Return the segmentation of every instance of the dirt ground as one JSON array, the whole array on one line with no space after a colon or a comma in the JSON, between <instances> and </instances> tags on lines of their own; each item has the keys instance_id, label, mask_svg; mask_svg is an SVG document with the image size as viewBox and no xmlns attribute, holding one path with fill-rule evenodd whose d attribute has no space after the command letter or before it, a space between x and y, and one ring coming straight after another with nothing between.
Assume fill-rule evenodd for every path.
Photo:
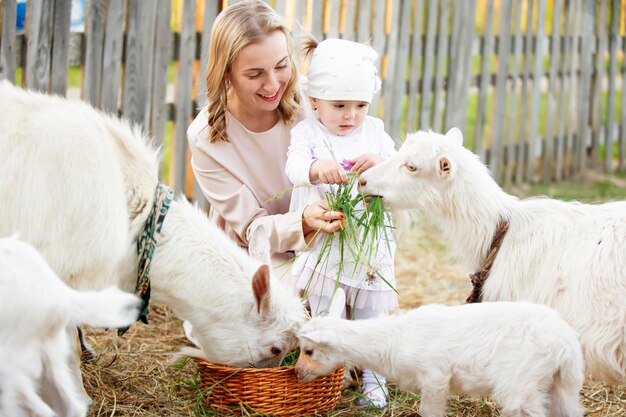
<instances>
[{"instance_id":1,"label":"dirt ground","mask_svg":"<svg viewBox=\"0 0 626 417\"><path fill-rule=\"evenodd\" d=\"M197 382L195 365L191 362L179 361L172 365L172 354L179 348L187 344L180 321L164 306L151 306L150 325L135 324L123 338L118 338L114 331L86 330L87 338L99 354L95 361L83 363L84 380L87 391L93 400L89 416L184 416L205 415L197 411L199 386ZM421 218L415 220L421 227L410 226L400 240L396 263L397 279L401 308L409 308L432 302L451 304L462 304L469 293L471 286L467 277L468 272L447 257L445 248L436 229ZM588 381L581 396L581 401L587 410L590 417L626 417L626 386L610 387ZM351 404L351 398L343 398L333 416L344 415L348 416L359 415L402 416L417 415L417 397L394 394L396 399L385 412L372 413L355 409ZM453 397L449 403L448 416L477 417L498 416L497 405L487 399L472 399Z\"/></svg>"}]
</instances>

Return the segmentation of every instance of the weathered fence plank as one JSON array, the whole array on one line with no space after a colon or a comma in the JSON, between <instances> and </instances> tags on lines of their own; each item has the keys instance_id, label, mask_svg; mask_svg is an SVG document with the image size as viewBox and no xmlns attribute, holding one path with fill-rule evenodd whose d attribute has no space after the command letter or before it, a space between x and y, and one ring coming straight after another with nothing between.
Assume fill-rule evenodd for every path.
<instances>
[{"instance_id":1,"label":"weathered fence plank","mask_svg":"<svg viewBox=\"0 0 626 417\"><path fill-rule=\"evenodd\" d=\"M174 155L175 167L173 171L174 175L173 182L176 190L186 190L187 186L187 170L188 150L186 134L187 128L193 115L192 102L192 92L193 62L195 59L196 43L195 30L195 18L196 0L184 0L183 7L181 38L180 58L178 68L178 75L176 87L176 100L178 104L176 108L174 136Z\"/></svg>"},{"instance_id":2,"label":"weathered fence plank","mask_svg":"<svg viewBox=\"0 0 626 417\"><path fill-rule=\"evenodd\" d=\"M506 33L511 24L512 12L512 5L509 1L501 4L500 14L499 41L497 53L498 59L498 66L495 89L495 96L493 102L493 123L491 149L489 163L494 176L498 181L502 176L502 172L504 152L503 141L503 132L506 118L507 98L507 77L509 69L509 59L511 43L511 39Z\"/></svg>"},{"instance_id":3,"label":"weathered fence plank","mask_svg":"<svg viewBox=\"0 0 626 417\"><path fill-rule=\"evenodd\" d=\"M102 68L97 70L102 72L102 83L100 91L100 107L109 112L117 113L119 106L120 82L120 76L122 68L123 50L124 34L125 26L119 23L125 21L126 0L109 0L106 15L106 27L104 41L102 64Z\"/></svg>"},{"instance_id":4,"label":"weathered fence plank","mask_svg":"<svg viewBox=\"0 0 626 417\"><path fill-rule=\"evenodd\" d=\"M219 11L221 0L204 0L204 11L203 26L201 38L201 43L198 75L196 82L196 96L197 106L196 110L203 108L206 104L206 67L208 59L209 46L212 26Z\"/></svg>"},{"instance_id":5,"label":"weathered fence plank","mask_svg":"<svg viewBox=\"0 0 626 417\"><path fill-rule=\"evenodd\" d=\"M474 150L484 163L486 160L483 131L486 117L487 100L490 83L490 73L491 59L493 51L494 38L493 37L494 4L493 0L488 0L486 18L484 22L484 36L482 44L481 59L479 90L474 135Z\"/></svg>"},{"instance_id":6,"label":"weathered fence plank","mask_svg":"<svg viewBox=\"0 0 626 417\"><path fill-rule=\"evenodd\" d=\"M543 47L542 42L545 31L545 20L546 0L538 0L537 25L537 29L534 59L533 89L532 94L532 102L530 110L530 122L528 140L528 146L527 169L526 178L531 182L536 182L536 165L537 159L541 150L541 145L539 133L540 98L542 87L541 79L543 60Z\"/></svg>"},{"instance_id":7,"label":"weathered fence plank","mask_svg":"<svg viewBox=\"0 0 626 417\"><path fill-rule=\"evenodd\" d=\"M601 123L601 106L603 101L603 90L602 86L604 77L605 58L605 54L607 46L607 39L604 25L607 20L607 2L604 1L599 4L599 15L598 20L594 23L597 42L593 42L596 44L595 52L594 69L592 76L591 89L591 152L589 160L589 166L593 169L599 166L600 160L600 147L603 134Z\"/></svg>"},{"instance_id":8,"label":"weathered fence plank","mask_svg":"<svg viewBox=\"0 0 626 417\"><path fill-rule=\"evenodd\" d=\"M437 43L437 53L435 75L434 95L433 100L433 115L432 126L437 131L443 130L443 116L445 102L443 81L446 70L446 60L448 60L448 45L449 39L448 35L449 5L449 0L442 0L440 3L440 10L439 27Z\"/></svg>"},{"instance_id":9,"label":"weathered fence plank","mask_svg":"<svg viewBox=\"0 0 626 417\"><path fill-rule=\"evenodd\" d=\"M531 55L533 31L532 32L533 0L529 0L527 4L526 25L526 29L523 55L524 53L524 62L521 88L522 92L520 108L520 115L519 122L520 126L519 133L517 140L518 146L518 150L515 177L515 182L520 183L524 181L525 168L528 155L528 150L527 146L528 138L528 127L527 114L529 111L528 97L529 93L529 77L531 69Z\"/></svg>"},{"instance_id":10,"label":"weathered fence plank","mask_svg":"<svg viewBox=\"0 0 626 417\"><path fill-rule=\"evenodd\" d=\"M398 143L400 143L400 137L402 117L402 107L405 102L407 64L408 60L410 35L409 33L411 0L402 0L396 11L400 15L395 17L400 21L396 39L390 39L390 43L397 44L397 51L395 57L388 60L387 77L385 81L383 94L385 106L384 112L385 118L385 125L391 137Z\"/></svg>"},{"instance_id":11,"label":"weathered fence plank","mask_svg":"<svg viewBox=\"0 0 626 417\"><path fill-rule=\"evenodd\" d=\"M420 108L417 102L417 95L419 87L418 82L421 75L421 68L423 67L422 42L422 18L424 11L424 5L422 0L416 0L413 6L413 23L411 39L411 43L408 99L406 117L406 131L411 132L417 130L418 112Z\"/></svg>"},{"instance_id":12,"label":"weathered fence plank","mask_svg":"<svg viewBox=\"0 0 626 417\"><path fill-rule=\"evenodd\" d=\"M55 3L41 0L32 0L28 5L27 22L29 33L27 41L26 61L24 71L24 79L26 87L33 90L44 91L49 91L52 39L53 13L52 8Z\"/></svg>"},{"instance_id":13,"label":"weathered fence plank","mask_svg":"<svg viewBox=\"0 0 626 417\"><path fill-rule=\"evenodd\" d=\"M5 0L0 3L0 13L1 19L0 24L2 24L0 43L0 79L6 79L13 83L15 82L16 60L16 46L13 41L16 37L16 27L15 23L17 14L16 9L16 0Z\"/></svg>"},{"instance_id":14,"label":"weathered fence plank","mask_svg":"<svg viewBox=\"0 0 626 417\"><path fill-rule=\"evenodd\" d=\"M348 40L356 40L355 20L357 15L357 0L346 0L344 4L346 5L344 10L345 16L344 30L343 31L342 38Z\"/></svg>"},{"instance_id":15,"label":"weathered fence plank","mask_svg":"<svg viewBox=\"0 0 626 417\"><path fill-rule=\"evenodd\" d=\"M576 147L576 135L575 131L577 123L577 111L580 104L578 96L578 86L579 82L577 78L576 73L579 63L584 62L581 57L578 47L580 36L572 36L573 39L570 51L571 55L570 62L569 79L570 85L569 98L569 108L567 137L566 154L566 173L568 177L576 173L576 159L574 154ZM573 27L572 34L581 34L582 26L583 7L582 0L573 0L571 5L573 17ZM580 130L578 134L580 137Z\"/></svg>"},{"instance_id":16,"label":"weathered fence plank","mask_svg":"<svg viewBox=\"0 0 626 417\"><path fill-rule=\"evenodd\" d=\"M579 83L579 95L578 100L579 104L578 119L578 135L575 147L575 173L585 169L587 162L585 155L587 144L590 134L589 117L590 119L590 101L592 69L592 65L581 65L581 75ZM595 0L583 0L582 17L582 31L580 63L589 63L593 62L593 42L595 11Z\"/></svg>"},{"instance_id":17,"label":"weathered fence plank","mask_svg":"<svg viewBox=\"0 0 626 417\"><path fill-rule=\"evenodd\" d=\"M341 0L328 0L328 17L327 22L328 28L326 32L326 37L331 38L339 38L340 28Z\"/></svg>"},{"instance_id":18,"label":"weathered fence plank","mask_svg":"<svg viewBox=\"0 0 626 417\"><path fill-rule=\"evenodd\" d=\"M153 60L153 42L147 43L145 39L154 39L156 3L137 0L129 0L127 22L128 20L123 91L123 115L130 120L145 125L149 119L149 99L152 74L151 67Z\"/></svg>"},{"instance_id":19,"label":"weathered fence plank","mask_svg":"<svg viewBox=\"0 0 626 417\"><path fill-rule=\"evenodd\" d=\"M512 78L508 131L506 145L507 163L504 168L504 183L509 184L512 182L514 170L519 164L519 159L515 157L521 152L521 147L516 141L518 130L518 101L519 96L517 91L519 82L518 78L520 61L522 50L522 40L521 23L523 11L523 4L522 0L516 0L516 5L513 23L514 30L513 47L514 51L512 65Z\"/></svg>"},{"instance_id":20,"label":"weathered fence plank","mask_svg":"<svg viewBox=\"0 0 626 417\"><path fill-rule=\"evenodd\" d=\"M562 0L555 0L553 7L553 13L550 58L548 102L547 104L548 116L557 114L556 100L557 88L557 66L558 66L560 50L558 42L560 33L561 14ZM543 169L543 180L548 181L552 179L553 175L554 139L555 125L554 120L550 118L546 123L546 134L544 138Z\"/></svg>"},{"instance_id":21,"label":"weathered fence plank","mask_svg":"<svg viewBox=\"0 0 626 417\"><path fill-rule=\"evenodd\" d=\"M154 46L153 76L152 83L150 87L152 91L152 101L150 114L151 118L149 126L155 140L155 145L159 146L163 146L165 141L165 127L169 118L167 102L168 70L171 45L170 38L171 28L171 0L160 0L160 6L156 12L156 20ZM191 97L190 100L189 106L191 106ZM194 31L194 41L195 39L195 29Z\"/></svg>"},{"instance_id":22,"label":"weathered fence plank","mask_svg":"<svg viewBox=\"0 0 626 417\"><path fill-rule=\"evenodd\" d=\"M106 21L105 16L107 7L106 0L94 0L89 2L88 10L86 14L86 45L85 61L84 65L85 73L83 80L82 99L96 106L100 105L101 99L101 90L103 71L103 55ZM114 23L119 26L119 21Z\"/></svg>"},{"instance_id":23,"label":"weathered fence plank","mask_svg":"<svg viewBox=\"0 0 626 417\"><path fill-rule=\"evenodd\" d=\"M420 120L420 129L427 129L432 126L430 121L431 109L431 94L433 70L435 56L435 37L437 22L436 15L437 17L438 2L435 0L429 0L427 7L427 28L423 61L422 80L421 99Z\"/></svg>"},{"instance_id":24,"label":"weathered fence plank","mask_svg":"<svg viewBox=\"0 0 626 417\"><path fill-rule=\"evenodd\" d=\"M617 166L620 170L626 169L626 94L624 91L624 83L626 80L626 65L622 64L622 105L621 118L620 116L622 122L619 131L620 132L619 139ZM626 54L626 36L622 36L622 53Z\"/></svg>"},{"instance_id":25,"label":"weathered fence plank","mask_svg":"<svg viewBox=\"0 0 626 417\"><path fill-rule=\"evenodd\" d=\"M55 0L54 17L54 25L52 43L51 71L50 92L62 95L66 93L67 85L70 24L71 0Z\"/></svg>"},{"instance_id":26,"label":"weathered fence plank","mask_svg":"<svg viewBox=\"0 0 626 417\"><path fill-rule=\"evenodd\" d=\"M569 60L572 59L572 41L571 36L573 32L574 18L575 14L571 5L565 8L565 24L564 28L565 50L562 56L560 67L561 77L560 81L559 102L558 125L558 129L556 151L556 168L555 179L558 181L565 177L564 168L564 158L566 154L567 133L566 128L566 119L568 115L567 109L568 105L566 101L567 93L567 72Z\"/></svg>"},{"instance_id":27,"label":"weathered fence plank","mask_svg":"<svg viewBox=\"0 0 626 417\"><path fill-rule=\"evenodd\" d=\"M609 45L609 65L608 88L607 119L606 123L605 146L604 168L606 172L612 172L614 168L613 165L613 152L615 135L616 131L614 127L615 119L615 100L616 96L617 62L619 35L619 25L621 14L621 3L617 0L612 0L611 5L611 19Z\"/></svg>"},{"instance_id":28,"label":"weathered fence plank","mask_svg":"<svg viewBox=\"0 0 626 417\"><path fill-rule=\"evenodd\" d=\"M385 21L386 13L386 6L385 2L373 1L373 7L372 22L371 43L375 50L382 55L384 52L386 47L387 37ZM380 98L380 94L375 94L371 103L371 108L376 114L379 107ZM376 60L375 65L380 75L384 59L384 58Z\"/></svg>"},{"instance_id":29,"label":"weathered fence plank","mask_svg":"<svg viewBox=\"0 0 626 417\"><path fill-rule=\"evenodd\" d=\"M314 37L319 41L324 40L324 30L323 26L324 12L324 2L318 1L313 1L312 18L312 25L311 32Z\"/></svg>"},{"instance_id":30,"label":"weathered fence plank","mask_svg":"<svg viewBox=\"0 0 626 417\"><path fill-rule=\"evenodd\" d=\"M450 57L448 72L445 111L444 132L452 127L467 126L467 105L469 85L471 52L474 35L473 36L474 8L473 1L453 0L453 17L451 30ZM467 28L471 28L472 32L470 34Z\"/></svg>"}]
</instances>

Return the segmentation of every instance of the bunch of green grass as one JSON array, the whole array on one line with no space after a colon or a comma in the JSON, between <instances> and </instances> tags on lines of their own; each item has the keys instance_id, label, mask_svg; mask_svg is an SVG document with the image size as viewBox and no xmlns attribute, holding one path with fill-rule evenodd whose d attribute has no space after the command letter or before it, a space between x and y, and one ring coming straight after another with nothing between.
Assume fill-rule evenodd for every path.
<instances>
[{"instance_id":1,"label":"bunch of green grass","mask_svg":"<svg viewBox=\"0 0 626 417\"><path fill-rule=\"evenodd\" d=\"M319 254L314 267L314 272L327 276L328 264L333 244L337 239L339 251L339 263L337 269L337 275L336 286L338 286L340 276L345 272L354 274L361 264L369 270L375 260L378 244L382 239L387 246L387 250L391 253L391 246L392 232L389 227L392 223L390 214L386 209L381 198L375 195L367 197L360 193L353 198L353 191L358 181L358 173L348 172L348 182L330 190L326 195L330 210L343 212L344 216L344 227L337 232L326 234L321 243ZM378 277L395 290L393 286L376 270L372 269L371 279ZM345 271L345 267L348 260L355 262L351 271Z\"/></svg>"},{"instance_id":2,"label":"bunch of green grass","mask_svg":"<svg viewBox=\"0 0 626 417\"><path fill-rule=\"evenodd\" d=\"M295 365L298 359L300 352L299 348L296 348L288 353L283 359L280 364L281 367L286 366L291 366Z\"/></svg>"}]
</instances>

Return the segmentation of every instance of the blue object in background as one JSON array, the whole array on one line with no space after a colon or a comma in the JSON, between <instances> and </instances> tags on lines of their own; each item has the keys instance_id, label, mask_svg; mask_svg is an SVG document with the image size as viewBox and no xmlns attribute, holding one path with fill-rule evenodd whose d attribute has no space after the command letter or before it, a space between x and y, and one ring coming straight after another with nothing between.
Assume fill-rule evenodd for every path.
<instances>
[{"instance_id":1,"label":"blue object in background","mask_svg":"<svg viewBox=\"0 0 626 417\"><path fill-rule=\"evenodd\" d=\"M71 15L71 24L70 28L71 32L84 32L85 4L85 0L72 0ZM27 6L27 0L16 0L16 27L18 34L24 31Z\"/></svg>"},{"instance_id":2,"label":"blue object in background","mask_svg":"<svg viewBox=\"0 0 626 417\"><path fill-rule=\"evenodd\" d=\"M85 0L72 0L71 13L71 17L70 32L84 32L85 5Z\"/></svg>"},{"instance_id":3,"label":"blue object in background","mask_svg":"<svg viewBox=\"0 0 626 417\"><path fill-rule=\"evenodd\" d=\"M16 28L18 33L24 31L24 25L26 14L26 9L27 7L26 0L17 0L17 7Z\"/></svg>"}]
</instances>

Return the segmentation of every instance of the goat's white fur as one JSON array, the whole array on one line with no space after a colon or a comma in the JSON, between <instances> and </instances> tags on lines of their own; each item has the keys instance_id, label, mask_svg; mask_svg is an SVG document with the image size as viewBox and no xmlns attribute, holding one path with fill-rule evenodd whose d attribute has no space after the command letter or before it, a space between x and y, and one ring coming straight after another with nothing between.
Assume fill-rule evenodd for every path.
<instances>
[{"instance_id":1,"label":"goat's white fur","mask_svg":"<svg viewBox=\"0 0 626 417\"><path fill-rule=\"evenodd\" d=\"M437 221L449 246L457 257L473 272L482 267L498 222L502 219L509 220L510 226L482 291L484 301L505 300L511 301L524 300L548 305L556 309L580 334L587 370L597 378L606 382L625 381L626 375L626 201L591 205L545 198L518 199L504 192L492 178L487 168L473 153L462 146L462 133L454 127L446 135L421 131L410 135L397 154L363 174L361 178L361 192L381 195L388 206L397 209L420 208Z\"/></svg>"},{"instance_id":2,"label":"goat's white fur","mask_svg":"<svg viewBox=\"0 0 626 417\"><path fill-rule=\"evenodd\" d=\"M0 182L0 235L18 231L24 239L39 249L57 274L72 287L80 289L96 289L115 284L126 291L134 291L137 275L136 241L153 204L158 178L159 156L139 129L116 117L104 114L84 103L22 90L2 81L0 85L0 178L11 179ZM190 321L207 360L235 366L267 366L277 363L296 342L294 328L304 320L305 312L298 297L289 294L259 261L252 258L232 241L198 209L182 198L172 202L159 236L150 271L153 301L168 304L179 317Z\"/></svg>"},{"instance_id":3,"label":"goat's white fur","mask_svg":"<svg viewBox=\"0 0 626 417\"><path fill-rule=\"evenodd\" d=\"M88 401L82 396L82 388L67 365L73 353L72 342L76 333L67 331L81 324L97 327L120 327L128 325L136 319L139 312L140 301L136 296L112 287L99 291L77 291L67 286L50 268L37 250L28 244L13 237L0 239L0 416L12 417L31 416L58 416L77 417L86 415Z\"/></svg>"},{"instance_id":4,"label":"goat's white fur","mask_svg":"<svg viewBox=\"0 0 626 417\"><path fill-rule=\"evenodd\" d=\"M584 381L584 367L582 354L576 332L553 310L545 306L523 302L494 302L458 306L428 305L406 312L382 318L352 321L330 316L315 318L301 328L299 335L301 354L295 368L299 379L305 382L329 373L341 365L371 369L385 376L403 390L421 393L420 416L425 417L444 417L446 400L450 393L493 397L501 402L503 416L536 417L544 416L575 417L582 416L584 411L578 404L578 395Z\"/></svg>"}]
</instances>

